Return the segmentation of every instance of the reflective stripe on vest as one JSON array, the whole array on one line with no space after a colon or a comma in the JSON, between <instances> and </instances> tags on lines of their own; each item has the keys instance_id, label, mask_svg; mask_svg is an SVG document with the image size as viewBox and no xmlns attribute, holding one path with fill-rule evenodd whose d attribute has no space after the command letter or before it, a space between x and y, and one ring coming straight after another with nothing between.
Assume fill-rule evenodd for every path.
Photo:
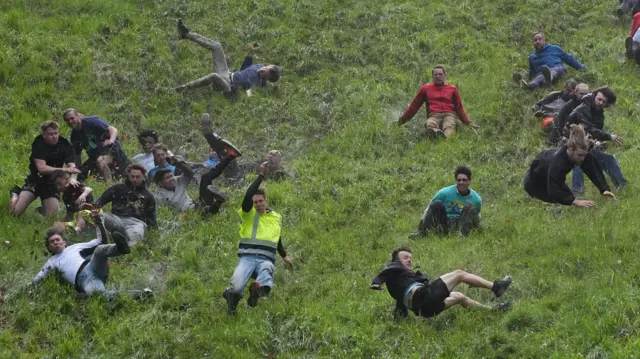
<instances>
[{"instance_id":1,"label":"reflective stripe on vest","mask_svg":"<svg viewBox=\"0 0 640 359\"><path fill-rule=\"evenodd\" d=\"M268 216L262 216L254 209L252 209L253 215L253 221L247 220L242 221L240 225L241 229L240 232L241 236L248 234L248 226L251 221L252 226L251 231L251 237L244 237L240 239L239 244L238 254L259 254L264 255L275 260L275 254L279 240L279 228L275 231L268 233L274 237L272 238L257 238L260 227L260 219ZM262 225L270 227L276 225L266 217L267 222L263 221ZM279 218L279 214L276 212L269 212L269 216L275 216L278 220L277 226L280 227ZM266 235L263 231L261 235ZM278 233L276 236L272 234Z\"/></svg>"}]
</instances>

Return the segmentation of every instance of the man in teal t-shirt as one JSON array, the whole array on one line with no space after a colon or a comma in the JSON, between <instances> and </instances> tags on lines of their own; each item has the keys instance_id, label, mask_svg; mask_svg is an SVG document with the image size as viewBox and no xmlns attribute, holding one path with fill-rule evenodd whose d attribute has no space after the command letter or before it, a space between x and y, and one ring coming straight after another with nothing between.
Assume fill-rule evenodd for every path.
<instances>
[{"instance_id":1,"label":"man in teal t-shirt","mask_svg":"<svg viewBox=\"0 0 640 359\"><path fill-rule=\"evenodd\" d=\"M435 195L427 207L420 222L417 232L408 237L413 239L426 237L429 231L435 231L437 234L444 235L448 234L450 230L459 230L460 234L466 237L472 229L479 226L482 203L481 197L473 190L470 188L472 173L470 169L464 166L456 167L455 175L456 184L442 189Z\"/></svg>"}]
</instances>

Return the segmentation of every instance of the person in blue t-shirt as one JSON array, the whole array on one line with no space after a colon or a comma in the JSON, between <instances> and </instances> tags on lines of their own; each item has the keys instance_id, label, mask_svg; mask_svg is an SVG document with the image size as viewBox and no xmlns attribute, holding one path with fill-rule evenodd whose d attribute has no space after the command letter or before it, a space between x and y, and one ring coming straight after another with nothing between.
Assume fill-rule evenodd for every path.
<instances>
[{"instance_id":1,"label":"person in blue t-shirt","mask_svg":"<svg viewBox=\"0 0 640 359\"><path fill-rule=\"evenodd\" d=\"M177 174L176 173L176 167L168 163L167 158L174 157L173 153L169 150L167 146L161 143L157 143L159 144L154 145L152 149L154 160L155 167L148 171L147 177L151 180L153 180L155 173L160 169L165 168L170 169L172 174L175 175L180 175L181 171L179 169Z\"/></svg>"},{"instance_id":2,"label":"person in blue t-shirt","mask_svg":"<svg viewBox=\"0 0 640 359\"><path fill-rule=\"evenodd\" d=\"M528 56L529 64L529 83L525 80L520 72L514 72L513 76L513 80L523 88L531 90L543 85L550 85L554 84L563 76L567 74L566 64L580 71L587 71L587 68L578 61L575 57L568 53L558 46L546 43L546 41L543 33L538 31L533 33L532 42L535 50Z\"/></svg>"},{"instance_id":3,"label":"person in blue t-shirt","mask_svg":"<svg viewBox=\"0 0 640 359\"><path fill-rule=\"evenodd\" d=\"M80 167L81 173L81 178L86 178L91 171L96 171L108 182L112 181L113 177L112 172L120 173L119 169L124 170L130 163L130 162L123 150L117 137L118 129L106 123L96 116L84 116L72 107L63 112L63 119L71 129L70 141L74 148L75 158L75 163L81 163L81 154L84 149L86 151L88 158Z\"/></svg>"},{"instance_id":4,"label":"person in blue t-shirt","mask_svg":"<svg viewBox=\"0 0 640 359\"><path fill-rule=\"evenodd\" d=\"M239 72L230 72L224 52L220 43L206 38L189 30L179 18L178 22L178 29L181 39L188 39L210 50L212 54L213 66L213 72L206 76L179 86L174 89L180 92L189 89L210 86L210 85L220 90L229 98L233 98L238 88L242 89L247 91L247 95L251 96L251 89L255 87L265 87L268 81L275 82L279 80L282 74L281 66L273 65L253 64L253 54L259 50L259 44L255 43L251 46L250 53L245 59Z\"/></svg>"},{"instance_id":5,"label":"person in blue t-shirt","mask_svg":"<svg viewBox=\"0 0 640 359\"><path fill-rule=\"evenodd\" d=\"M458 230L462 236L467 236L472 229L479 227L482 202L481 198L474 190L470 188L472 173L468 167L461 166L456 168L455 173L456 184L442 189L434 196L424 213L419 225L416 233L410 235L409 238L413 239L426 237L429 231L434 231L438 234L445 235L451 231Z\"/></svg>"}]
</instances>

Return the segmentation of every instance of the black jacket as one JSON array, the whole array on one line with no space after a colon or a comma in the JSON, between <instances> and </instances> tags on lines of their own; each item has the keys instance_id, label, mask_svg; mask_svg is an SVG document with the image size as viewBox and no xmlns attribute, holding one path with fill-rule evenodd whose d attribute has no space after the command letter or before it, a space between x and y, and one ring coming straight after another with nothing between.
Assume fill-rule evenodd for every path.
<instances>
[{"instance_id":1,"label":"black jacket","mask_svg":"<svg viewBox=\"0 0 640 359\"><path fill-rule=\"evenodd\" d=\"M399 304L403 303L404 299L404 292L411 283L418 282L428 284L429 280L426 275L425 275L419 271L415 272L404 267L398 262L391 262L384 267L372 281L371 285L380 285L386 282L386 286L389 293Z\"/></svg>"},{"instance_id":2,"label":"black jacket","mask_svg":"<svg viewBox=\"0 0 640 359\"><path fill-rule=\"evenodd\" d=\"M553 129L552 133L550 137L550 143L554 146L560 145L563 135L568 138L568 129L565 134L565 129L569 115L581 104L581 100L573 98L564 105L553 122Z\"/></svg>"},{"instance_id":3,"label":"black jacket","mask_svg":"<svg viewBox=\"0 0 640 359\"><path fill-rule=\"evenodd\" d=\"M607 133L603 128L605 118L604 114L604 110L597 109L595 103L595 97L592 93L583 97L581 101L582 103L573 110L573 112L569 115L565 133L568 134L570 124L583 124L585 131L598 141L611 141L611 134Z\"/></svg>"},{"instance_id":4,"label":"black jacket","mask_svg":"<svg viewBox=\"0 0 640 359\"><path fill-rule=\"evenodd\" d=\"M557 116L559 112L567 102L571 100L573 96L566 94L562 91L555 91L548 94L541 100L535 104L532 108L534 115L543 118L549 116Z\"/></svg>"},{"instance_id":5,"label":"black jacket","mask_svg":"<svg viewBox=\"0 0 640 359\"><path fill-rule=\"evenodd\" d=\"M569 158L566 147L561 147L544 151L537 156L532 162L528 173L529 181L524 185L529 193L542 200L551 203L557 203L565 205L571 205L575 198L572 192L566 184L566 175L572 170L575 165ZM598 162L589 152L580 167L598 189L602 193L610 190L605 179L603 171Z\"/></svg>"},{"instance_id":6,"label":"black jacket","mask_svg":"<svg viewBox=\"0 0 640 359\"><path fill-rule=\"evenodd\" d=\"M118 216L133 217L145 222L149 227L157 227L155 199L152 194L148 191L144 182L138 186L133 186L126 178L123 183L116 184L108 188L95 203L99 208L111 202L112 206L111 212Z\"/></svg>"}]
</instances>

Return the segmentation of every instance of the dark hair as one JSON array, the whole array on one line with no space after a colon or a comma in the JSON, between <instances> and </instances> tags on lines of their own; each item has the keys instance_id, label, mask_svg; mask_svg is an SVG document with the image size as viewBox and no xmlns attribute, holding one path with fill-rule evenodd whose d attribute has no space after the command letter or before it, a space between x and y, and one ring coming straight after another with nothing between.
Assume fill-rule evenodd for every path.
<instances>
[{"instance_id":1,"label":"dark hair","mask_svg":"<svg viewBox=\"0 0 640 359\"><path fill-rule=\"evenodd\" d=\"M171 174L171 169L167 168L162 168L158 170L157 171L154 175L153 179L154 183L159 184L161 183L164 177L167 173Z\"/></svg>"},{"instance_id":2,"label":"dark hair","mask_svg":"<svg viewBox=\"0 0 640 359\"><path fill-rule=\"evenodd\" d=\"M148 137L153 137L156 143L159 142L159 136L157 132L153 130L143 130L139 132L138 137L138 141L141 142L142 142L143 138Z\"/></svg>"},{"instance_id":3,"label":"dark hair","mask_svg":"<svg viewBox=\"0 0 640 359\"><path fill-rule=\"evenodd\" d=\"M577 81L572 78L570 79L569 79L565 82L565 86L569 86L574 91L578 84Z\"/></svg>"},{"instance_id":4,"label":"dark hair","mask_svg":"<svg viewBox=\"0 0 640 359\"><path fill-rule=\"evenodd\" d=\"M603 95L607 98L607 104L609 105L613 105L617 102L617 97L615 93L611 87L609 86L603 86L598 88L593 92L594 100L598 93L600 93Z\"/></svg>"},{"instance_id":5,"label":"dark hair","mask_svg":"<svg viewBox=\"0 0 640 359\"><path fill-rule=\"evenodd\" d=\"M49 241L48 243L49 238L55 235L60 235L63 239L63 240L67 241L66 234L65 230L57 227L52 227L47 230L44 237L44 242L45 246L50 253L51 253L48 248L48 247Z\"/></svg>"},{"instance_id":6,"label":"dark hair","mask_svg":"<svg viewBox=\"0 0 640 359\"><path fill-rule=\"evenodd\" d=\"M40 125L40 129L43 133L44 132L48 129L51 128L55 130L58 130L60 127L58 123L54 121L46 121Z\"/></svg>"},{"instance_id":7,"label":"dark hair","mask_svg":"<svg viewBox=\"0 0 640 359\"><path fill-rule=\"evenodd\" d=\"M142 172L143 176L146 174L146 170L142 165L135 163L128 166L127 167L125 171L128 175L131 170L138 170Z\"/></svg>"},{"instance_id":8,"label":"dark hair","mask_svg":"<svg viewBox=\"0 0 640 359\"><path fill-rule=\"evenodd\" d=\"M444 66L445 65L439 64L435 66L432 70L432 76L434 71L434 70L439 69L441 69L446 76L446 70Z\"/></svg>"},{"instance_id":9,"label":"dark hair","mask_svg":"<svg viewBox=\"0 0 640 359\"><path fill-rule=\"evenodd\" d=\"M50 180L51 182L55 182L58 178L64 178L68 179L69 177L68 173L67 173L63 170L59 169L54 171L50 174Z\"/></svg>"},{"instance_id":10,"label":"dark hair","mask_svg":"<svg viewBox=\"0 0 640 359\"><path fill-rule=\"evenodd\" d=\"M259 187L254 194L255 195L262 195L265 199L266 201L267 196L267 192L266 188L262 187Z\"/></svg>"},{"instance_id":11,"label":"dark hair","mask_svg":"<svg viewBox=\"0 0 640 359\"><path fill-rule=\"evenodd\" d=\"M391 261L394 262L398 261L399 257L398 259L399 252L405 251L406 252L412 253L412 252L411 248L404 246L402 247L401 247L394 249L391 255Z\"/></svg>"},{"instance_id":12,"label":"dark hair","mask_svg":"<svg viewBox=\"0 0 640 359\"><path fill-rule=\"evenodd\" d=\"M460 174L465 174L470 181L472 177L472 172L468 167L464 166L457 166L454 173L454 178L457 179L457 176Z\"/></svg>"},{"instance_id":13,"label":"dark hair","mask_svg":"<svg viewBox=\"0 0 640 359\"><path fill-rule=\"evenodd\" d=\"M283 71L282 72L282 67L275 65L271 65L270 71L269 81L272 82L276 82L279 80L282 75Z\"/></svg>"}]
</instances>

